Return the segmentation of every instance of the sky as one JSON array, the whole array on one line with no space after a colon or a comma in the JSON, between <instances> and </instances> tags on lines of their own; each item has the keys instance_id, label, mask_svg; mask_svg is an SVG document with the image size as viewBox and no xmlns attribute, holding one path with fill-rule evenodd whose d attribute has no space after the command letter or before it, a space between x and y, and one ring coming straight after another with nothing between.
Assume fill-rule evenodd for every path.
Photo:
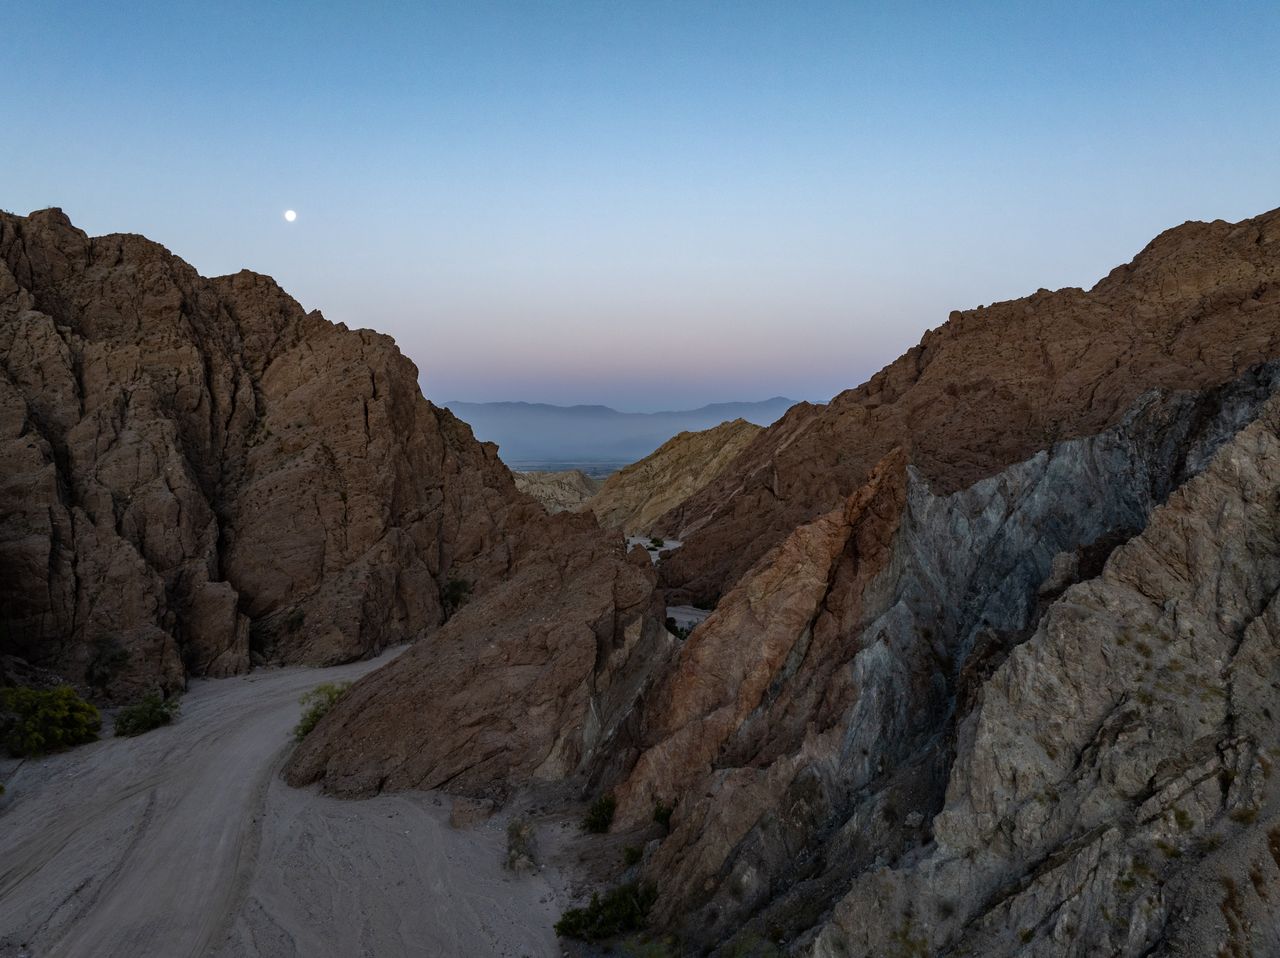
<instances>
[{"instance_id":1,"label":"sky","mask_svg":"<svg viewBox=\"0 0 1280 958\"><path fill-rule=\"evenodd\" d=\"M600 403L638 412L780 396L820 401L861 382L957 310L1060 286L1090 286L1163 230L1189 219L1240 219L1280 206L1280 4L1269 2L1050 3L668 2L216 2L8 2L0 41L8 62L0 118L9 140L0 155L0 207L19 213L58 205L88 233L142 232L211 276L248 268L271 275L302 303L333 320L390 333L420 368L424 392L434 400Z\"/></svg>"}]
</instances>

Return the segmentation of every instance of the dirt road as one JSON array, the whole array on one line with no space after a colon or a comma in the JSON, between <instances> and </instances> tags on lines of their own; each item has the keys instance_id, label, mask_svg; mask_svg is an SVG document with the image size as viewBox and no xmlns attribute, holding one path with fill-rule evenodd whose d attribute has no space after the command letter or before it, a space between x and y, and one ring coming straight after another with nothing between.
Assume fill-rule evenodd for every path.
<instances>
[{"instance_id":1,"label":"dirt road","mask_svg":"<svg viewBox=\"0 0 1280 958\"><path fill-rule=\"evenodd\" d=\"M283 956L559 956L551 926L561 908L548 876L514 877L502 870L506 823L499 818L466 831L449 828L447 800L428 794L390 796L346 803L285 786L278 776L299 714L298 695L322 681L351 680L387 659L332 668L263 670L239 678L193 682L176 723L134 739L109 739L48 758L0 767L8 792L0 801L0 958L145 958Z\"/></svg>"}]
</instances>

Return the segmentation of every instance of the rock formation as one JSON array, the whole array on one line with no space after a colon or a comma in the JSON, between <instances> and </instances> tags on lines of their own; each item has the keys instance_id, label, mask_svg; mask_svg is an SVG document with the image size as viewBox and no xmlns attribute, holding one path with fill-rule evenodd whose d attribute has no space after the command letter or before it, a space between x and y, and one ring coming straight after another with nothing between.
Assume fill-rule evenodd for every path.
<instances>
[{"instance_id":1,"label":"rock formation","mask_svg":"<svg viewBox=\"0 0 1280 958\"><path fill-rule=\"evenodd\" d=\"M659 517L677 508L687 499L708 485L728 463L732 462L762 428L743 419L736 419L703 431L681 432L645 458L611 475L587 506L606 528L618 529L630 535L648 535L665 532L655 523Z\"/></svg>"},{"instance_id":2,"label":"rock formation","mask_svg":"<svg viewBox=\"0 0 1280 958\"><path fill-rule=\"evenodd\" d=\"M590 773L671 650L673 638L663 627L651 563L641 548L625 554L620 537L605 538L592 518L561 513L546 524L545 544L525 555L501 584L464 608L433 637L358 683L296 751L286 771L291 784L320 782L327 791L348 796L369 795L382 789L437 788L478 797L504 796L511 786Z\"/></svg>"},{"instance_id":3,"label":"rock formation","mask_svg":"<svg viewBox=\"0 0 1280 958\"><path fill-rule=\"evenodd\" d=\"M1151 388L1197 389L1229 380L1254 363L1280 355L1280 210L1238 223L1189 223L1161 234L1129 264L1116 269L1091 290L1062 289L959 313L864 385L841 394L826 405L799 404L761 434L712 483L655 522L667 534L685 543L663 566L662 582L697 600L711 601L726 592L758 558L799 526L829 511L864 483L872 468L893 448L902 444L910 462L940 491L955 491L1067 438L1091 435L1117 421L1140 394Z\"/></svg>"},{"instance_id":4,"label":"rock formation","mask_svg":"<svg viewBox=\"0 0 1280 958\"><path fill-rule=\"evenodd\" d=\"M1092 437L1064 441L969 487L939 495L901 449L890 452L840 507L795 531L762 558L692 635L642 704L636 759L616 789L620 827L647 822L656 804L675 805L671 833L647 858L644 875L659 887L658 916L692 944L741 946L763 937L810 955L1213 954L1220 943L1270 954L1280 937L1267 900L1280 890L1280 797L1267 778L1278 737L1271 710L1280 708L1280 619L1273 614L1280 571L1280 367L1273 364L1218 389L1146 394L1116 425Z\"/></svg>"},{"instance_id":5,"label":"rock formation","mask_svg":"<svg viewBox=\"0 0 1280 958\"><path fill-rule=\"evenodd\" d=\"M0 651L58 671L107 700L129 698L150 685L172 690L190 673L220 675L245 670L253 659L320 664L355 658L432 630L445 619L443 593L468 587L476 596L505 575L527 543L541 540L542 511L518 492L492 446L477 443L466 425L421 398L415 368L386 336L329 323L319 313L306 313L269 278L248 272L207 280L159 245L131 234L89 238L56 209L25 216L0 215L0 545Z\"/></svg>"},{"instance_id":6,"label":"rock formation","mask_svg":"<svg viewBox=\"0 0 1280 958\"><path fill-rule=\"evenodd\" d=\"M513 472L516 488L538 501L548 513L576 511L600 489L602 481L588 476L580 470L568 470L549 472L543 471L523 472Z\"/></svg>"}]
</instances>

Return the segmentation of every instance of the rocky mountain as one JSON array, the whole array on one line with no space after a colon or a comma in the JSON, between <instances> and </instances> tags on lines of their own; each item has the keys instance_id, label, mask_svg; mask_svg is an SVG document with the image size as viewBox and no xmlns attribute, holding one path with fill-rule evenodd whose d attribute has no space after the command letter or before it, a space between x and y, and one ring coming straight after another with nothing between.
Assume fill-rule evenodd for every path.
<instances>
[{"instance_id":1,"label":"rocky mountain","mask_svg":"<svg viewBox=\"0 0 1280 958\"><path fill-rule=\"evenodd\" d=\"M1151 388L1196 389L1226 381L1260 360L1280 356L1280 210L1238 223L1188 223L1161 234L1129 264L1119 267L1090 290L1064 289L958 313L865 384L841 394L825 405L799 404L761 434L712 483L656 522L656 528L685 544L663 567L663 584L706 602L723 595L763 554L801 525L831 510L863 484L874 467L894 446L903 446L911 463L940 491L955 491L1067 438L1091 435L1116 422L1140 395Z\"/></svg>"},{"instance_id":2,"label":"rocky mountain","mask_svg":"<svg viewBox=\"0 0 1280 958\"><path fill-rule=\"evenodd\" d=\"M516 786L592 774L610 756L607 748L674 646L674 638L663 627L651 562L641 548L624 555L620 540L606 540L591 517L559 513L546 525L544 542L515 567L499 586L463 609L435 635L356 685L293 754L286 775L295 786L319 781L326 791L347 796L366 796L382 790L441 787L458 794L500 799Z\"/></svg>"},{"instance_id":3,"label":"rocky mountain","mask_svg":"<svg viewBox=\"0 0 1280 958\"><path fill-rule=\"evenodd\" d=\"M499 801L527 786L560 781L584 797L614 797L613 841L645 845L628 874L654 890L650 921L689 953L836 956L1266 955L1280 951L1280 779L1273 773L1280 744L1280 211L1236 224L1188 224L1166 233L1089 292L1066 289L959 315L869 382L823 406L800 406L755 435L684 436L616 486L622 527L654 515L664 493L684 495L648 527L688 541L655 565L587 514L549 514L519 490L493 448L418 393L415 370L387 338L330 324L254 273L207 280L160 246L136 236L87 237L56 211L0 218L0 658L4 675L66 674L107 701L264 661L330 662L359 657L396 640L430 636L353 686L291 755L286 778L349 797L423 787ZM673 596L720 599L683 640L665 629L659 579Z\"/></svg>"},{"instance_id":4,"label":"rocky mountain","mask_svg":"<svg viewBox=\"0 0 1280 958\"><path fill-rule=\"evenodd\" d=\"M1280 872L1265 847L1279 796L1268 780L1280 668L1271 608L1280 580L1280 366L1271 364L1219 389L1147 393L1116 425L1092 437L1068 440L952 494L937 493L901 448L890 452L840 507L799 529L765 555L691 636L641 706L637 759L616 789L621 827L647 823L656 804L675 805L670 836L651 849L643 873L660 889L660 918L690 941L707 945L785 940L795 955L1163 954L1178 941L1249 940L1251 933L1224 931L1215 906L1234 882L1231 922L1258 923L1256 942L1272 941L1260 918ZM1191 912L1202 927L1181 926Z\"/></svg>"},{"instance_id":5,"label":"rocky mountain","mask_svg":"<svg viewBox=\"0 0 1280 958\"><path fill-rule=\"evenodd\" d=\"M530 463L614 463L613 469L646 457L679 432L705 430L738 417L763 426L775 422L793 404L793 400L776 397L758 402L715 403L695 409L647 413L629 413L598 405L557 406L543 403L506 402L480 403L448 402L445 406L472 425L478 438L498 444L504 462L516 469L546 469L552 467Z\"/></svg>"},{"instance_id":6,"label":"rocky mountain","mask_svg":"<svg viewBox=\"0 0 1280 958\"><path fill-rule=\"evenodd\" d=\"M682 432L670 439L649 456L611 475L587 505L605 527L621 530L629 534L644 535L659 531L654 524L657 518L670 511L709 484L726 465L733 460L762 428L743 419L736 419L699 432Z\"/></svg>"},{"instance_id":7,"label":"rocky mountain","mask_svg":"<svg viewBox=\"0 0 1280 958\"><path fill-rule=\"evenodd\" d=\"M289 777L347 794L424 785L491 795L547 778L576 777L586 795L613 794L620 840L648 840L631 876L656 890L651 920L690 953L836 956L1273 954L1280 946L1280 794L1274 773L1280 696L1280 363L1268 363L1280 342L1280 213L1237 224L1189 224L1166 234L1088 293L1068 289L961 315L868 383L822 407L799 407L751 440L716 480L665 516L690 543L661 560L658 574L690 592L721 594L716 610L683 641L636 626L642 584L580 598L600 619L624 622L625 641L563 640L551 624L532 655L515 635L487 649L474 635L508 603L547 623L570 597L568 559L544 563L523 586L500 587L440 633L457 643L456 659L432 642L359 684L297 752ZM648 831L659 808L674 808L665 837ZM538 721L525 724L513 697L535 703ZM642 574L631 558L620 583Z\"/></svg>"},{"instance_id":8,"label":"rocky mountain","mask_svg":"<svg viewBox=\"0 0 1280 958\"><path fill-rule=\"evenodd\" d=\"M546 472L538 471L512 473L517 489L535 499L549 512L575 511L590 499L601 487L601 481L576 470Z\"/></svg>"},{"instance_id":9,"label":"rocky mountain","mask_svg":"<svg viewBox=\"0 0 1280 958\"><path fill-rule=\"evenodd\" d=\"M127 699L148 687L179 688L188 674L222 675L245 670L253 660L333 664L435 630L468 593L478 598L547 538L545 513L518 491L492 445L477 443L467 425L421 398L415 369L388 337L327 322L319 313L306 313L269 278L248 272L208 280L156 243L131 234L89 238L56 209L24 216L0 215L0 558L0 651L57 671L107 700ZM616 540L576 525L573 541L589 551Z\"/></svg>"}]
</instances>

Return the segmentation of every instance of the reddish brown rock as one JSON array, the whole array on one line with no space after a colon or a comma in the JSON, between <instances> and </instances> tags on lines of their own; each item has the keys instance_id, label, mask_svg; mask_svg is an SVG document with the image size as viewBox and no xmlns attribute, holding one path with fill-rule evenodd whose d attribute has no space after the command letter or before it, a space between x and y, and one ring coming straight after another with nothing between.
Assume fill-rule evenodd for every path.
<instances>
[{"instance_id":1,"label":"reddish brown rock","mask_svg":"<svg viewBox=\"0 0 1280 958\"><path fill-rule=\"evenodd\" d=\"M1116 269L1089 291L1064 288L957 314L864 385L836 396L828 405L799 404L761 434L711 484L659 519L656 525L685 544L663 564L663 583L709 601L724 593L762 555L799 525L828 511L862 484L873 465L893 447L903 444L911 461L939 491L953 491L1064 439L1093 434L1115 422L1140 394L1151 388L1193 389L1230 380L1251 364L1280 355L1280 210L1238 223L1189 223L1160 235L1129 264Z\"/></svg>"},{"instance_id":2,"label":"reddish brown rock","mask_svg":"<svg viewBox=\"0 0 1280 958\"><path fill-rule=\"evenodd\" d=\"M477 443L466 425L421 398L415 368L386 336L329 323L318 313L306 313L270 279L249 272L208 280L162 247L138 236L87 237L55 209L22 217L0 214L0 647L84 684L93 678L102 697L128 698L147 686L180 687L187 671L218 676L247 669L252 658L320 664L355 658L435 629L445 617L440 596L450 579L466 580L477 595L507 572L538 509L517 493L493 446Z\"/></svg>"},{"instance_id":3,"label":"reddish brown rock","mask_svg":"<svg viewBox=\"0 0 1280 958\"><path fill-rule=\"evenodd\" d=\"M442 788L458 794L502 797L510 786L533 781L560 780L591 772L668 653L672 639L662 626L651 564L641 549L626 556L620 536L603 536L592 518L561 513L547 520L542 546L530 549L505 580L458 613L434 636L356 684L297 749L286 771L295 786L318 781L327 791L352 797L408 788Z\"/></svg>"}]
</instances>

